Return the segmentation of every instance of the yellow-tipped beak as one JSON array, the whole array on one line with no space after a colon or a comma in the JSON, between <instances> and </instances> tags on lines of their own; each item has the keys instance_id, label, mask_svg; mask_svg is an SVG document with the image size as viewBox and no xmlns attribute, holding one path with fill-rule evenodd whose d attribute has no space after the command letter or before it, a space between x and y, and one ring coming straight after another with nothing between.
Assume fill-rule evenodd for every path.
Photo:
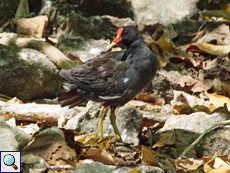
<instances>
[{"instance_id":1,"label":"yellow-tipped beak","mask_svg":"<svg viewBox=\"0 0 230 173\"><path fill-rule=\"evenodd\" d=\"M115 46L117 43L113 42L111 43L111 47Z\"/></svg>"}]
</instances>

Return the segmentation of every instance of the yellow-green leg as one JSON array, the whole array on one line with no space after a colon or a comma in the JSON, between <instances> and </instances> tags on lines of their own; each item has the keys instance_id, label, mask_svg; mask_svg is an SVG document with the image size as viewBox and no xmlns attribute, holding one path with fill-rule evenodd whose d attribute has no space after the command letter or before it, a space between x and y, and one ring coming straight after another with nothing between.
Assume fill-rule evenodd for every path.
<instances>
[{"instance_id":1,"label":"yellow-green leg","mask_svg":"<svg viewBox=\"0 0 230 173\"><path fill-rule=\"evenodd\" d=\"M98 134L99 136L103 136L103 122L106 115L107 110L108 106L103 106L100 111L99 119Z\"/></svg>"},{"instance_id":2,"label":"yellow-green leg","mask_svg":"<svg viewBox=\"0 0 230 173\"><path fill-rule=\"evenodd\" d=\"M115 109L112 109L111 107L110 120L112 125L115 133L117 135L120 137L120 141L122 141L122 139L119 131L117 126L116 121Z\"/></svg>"}]
</instances>

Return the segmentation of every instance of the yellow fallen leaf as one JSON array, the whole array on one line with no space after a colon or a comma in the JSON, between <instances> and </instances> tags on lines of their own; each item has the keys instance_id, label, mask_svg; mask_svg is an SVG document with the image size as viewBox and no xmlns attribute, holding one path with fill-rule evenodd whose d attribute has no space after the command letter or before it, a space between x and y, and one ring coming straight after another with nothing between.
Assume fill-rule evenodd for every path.
<instances>
[{"instance_id":1,"label":"yellow fallen leaf","mask_svg":"<svg viewBox=\"0 0 230 173\"><path fill-rule=\"evenodd\" d=\"M186 50L188 51L197 52L202 52L207 53L212 55L221 56L228 54L230 51L230 47L228 44L227 46L221 45L215 45L207 43L193 43L188 46Z\"/></svg>"},{"instance_id":2,"label":"yellow fallen leaf","mask_svg":"<svg viewBox=\"0 0 230 173\"><path fill-rule=\"evenodd\" d=\"M221 10L221 11L225 11L230 12L230 4L229 4L222 9Z\"/></svg>"},{"instance_id":3,"label":"yellow fallen leaf","mask_svg":"<svg viewBox=\"0 0 230 173\"><path fill-rule=\"evenodd\" d=\"M213 105L217 108L217 107L221 107L224 106L225 102L227 105L229 111L230 109L230 100L229 98L224 96L211 94L207 94L209 99Z\"/></svg>"},{"instance_id":4,"label":"yellow fallen leaf","mask_svg":"<svg viewBox=\"0 0 230 173\"><path fill-rule=\"evenodd\" d=\"M135 169L132 170L127 173L141 173L141 172Z\"/></svg>"},{"instance_id":5,"label":"yellow fallen leaf","mask_svg":"<svg viewBox=\"0 0 230 173\"><path fill-rule=\"evenodd\" d=\"M170 39L166 38L162 36L161 36L159 40L158 39L157 43L162 50L169 52L171 52L171 46Z\"/></svg>"},{"instance_id":6,"label":"yellow fallen leaf","mask_svg":"<svg viewBox=\"0 0 230 173\"><path fill-rule=\"evenodd\" d=\"M83 135L79 136L76 136L74 140L77 142L80 142L84 144L84 145L95 146L101 146L105 148L107 150L111 150L111 152L113 151L113 147L115 144L115 143L119 141L119 136L115 135L109 135L105 137L98 136L96 133L91 133Z\"/></svg>"},{"instance_id":7,"label":"yellow fallen leaf","mask_svg":"<svg viewBox=\"0 0 230 173\"><path fill-rule=\"evenodd\" d=\"M215 173L217 172L213 170L213 164L216 157L217 156L212 156L214 157L210 157L210 159L208 159L206 163L204 165L204 172L207 173ZM205 159L204 157L203 161Z\"/></svg>"},{"instance_id":8,"label":"yellow fallen leaf","mask_svg":"<svg viewBox=\"0 0 230 173\"><path fill-rule=\"evenodd\" d=\"M218 157L216 157L215 160L213 167L217 170L218 173L230 173L230 165L228 164Z\"/></svg>"}]
</instances>

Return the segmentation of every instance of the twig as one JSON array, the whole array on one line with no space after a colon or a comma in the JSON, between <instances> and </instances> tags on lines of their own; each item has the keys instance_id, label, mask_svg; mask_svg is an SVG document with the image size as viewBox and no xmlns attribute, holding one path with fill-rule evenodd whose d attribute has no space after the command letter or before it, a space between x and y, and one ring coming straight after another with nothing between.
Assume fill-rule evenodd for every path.
<instances>
[{"instance_id":1,"label":"twig","mask_svg":"<svg viewBox=\"0 0 230 173\"><path fill-rule=\"evenodd\" d=\"M226 120L226 121L219 122L214 124L210 127L205 130L198 138L197 140L193 142L193 143L182 152L181 156L185 156L189 150L191 150L194 146L198 144L205 135L206 134L212 130L213 130L220 127L221 126L225 125L229 125L230 124L230 120Z\"/></svg>"},{"instance_id":2,"label":"twig","mask_svg":"<svg viewBox=\"0 0 230 173\"><path fill-rule=\"evenodd\" d=\"M43 41L39 40L32 39L28 38L1 38L0 40L0 44L9 45L14 45L21 48L32 48L37 50L43 53L48 57L50 61L54 63L59 67L65 69L69 69L74 67L78 65L76 62L74 62L67 57L60 51L55 47Z\"/></svg>"}]
</instances>

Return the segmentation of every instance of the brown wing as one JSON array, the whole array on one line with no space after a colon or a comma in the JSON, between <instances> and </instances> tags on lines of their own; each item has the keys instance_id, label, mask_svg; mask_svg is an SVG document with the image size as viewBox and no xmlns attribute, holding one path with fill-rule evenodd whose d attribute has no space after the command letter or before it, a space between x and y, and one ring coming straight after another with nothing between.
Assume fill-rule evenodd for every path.
<instances>
[{"instance_id":1,"label":"brown wing","mask_svg":"<svg viewBox=\"0 0 230 173\"><path fill-rule=\"evenodd\" d=\"M69 83L75 84L81 89L85 91L92 92L96 93L94 94L99 94L108 90L113 84L116 79L121 77L124 72L125 74L128 68L127 65L125 61L117 60L120 59L122 54L120 54L116 52L112 52L104 55L98 58L90 60L72 69L68 70L62 70L60 73L61 76L67 80L71 82Z\"/></svg>"}]
</instances>

